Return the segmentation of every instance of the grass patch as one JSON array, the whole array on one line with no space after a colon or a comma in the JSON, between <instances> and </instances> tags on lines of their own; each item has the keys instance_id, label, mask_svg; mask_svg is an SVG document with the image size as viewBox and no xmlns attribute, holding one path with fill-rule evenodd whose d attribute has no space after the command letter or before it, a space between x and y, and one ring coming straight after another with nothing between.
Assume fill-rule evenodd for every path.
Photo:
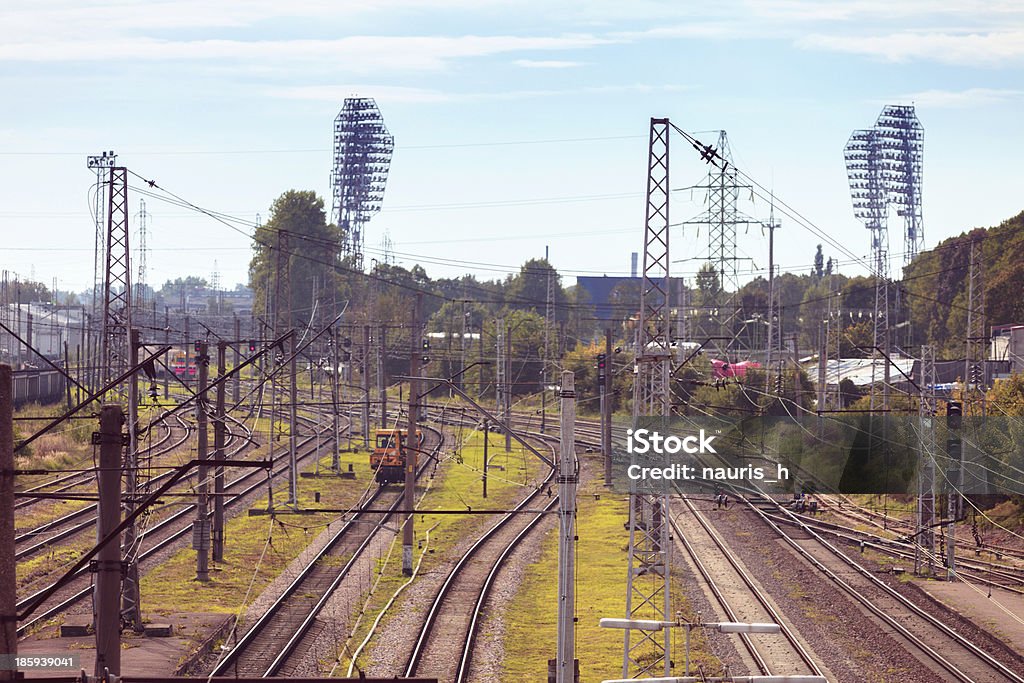
<instances>
[{"instance_id":1,"label":"grass patch","mask_svg":"<svg viewBox=\"0 0 1024 683\"><path fill-rule=\"evenodd\" d=\"M597 476L578 491L576 567L576 657L580 660L580 680L597 680L620 677L624 632L614 629L601 629L598 625L600 617L623 617L625 605L625 581L628 559L628 537L624 527L628 522L628 503L626 497L609 493ZM505 617L503 682L546 681L547 660L555 657L557 608L557 532L552 532L544 539L540 559L528 568L515 598L509 603ZM691 672L699 666L709 673L721 669L717 659L712 656L700 630L694 630L691 643ZM673 580L672 608L680 611L685 619L694 618L680 590L681 581ZM672 657L681 676L684 654L678 650Z\"/></svg>"}]
</instances>

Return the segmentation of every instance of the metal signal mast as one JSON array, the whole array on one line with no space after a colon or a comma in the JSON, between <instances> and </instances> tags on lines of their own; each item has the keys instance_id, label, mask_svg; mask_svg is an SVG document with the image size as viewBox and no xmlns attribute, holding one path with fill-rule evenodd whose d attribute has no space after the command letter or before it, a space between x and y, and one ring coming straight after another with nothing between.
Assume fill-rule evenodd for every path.
<instances>
[{"instance_id":1,"label":"metal signal mast","mask_svg":"<svg viewBox=\"0 0 1024 683\"><path fill-rule=\"evenodd\" d=\"M354 267L361 270L363 266L364 227L372 215L380 211L395 140L385 126L381 114L373 98L347 98L334 123L334 164L331 177L333 199L332 208L332 221L342 230L342 256L351 259Z\"/></svg>"},{"instance_id":2,"label":"metal signal mast","mask_svg":"<svg viewBox=\"0 0 1024 683\"><path fill-rule=\"evenodd\" d=\"M651 119L650 126L644 240L643 268L639 326L636 333L636 373L634 379L633 414L634 425L641 416L668 416L670 410L669 389L671 358L669 318L670 292L669 263L669 119ZM667 496L654 490L647 479L631 483L628 557L629 567L626 603L627 618L664 621L670 618L668 506ZM660 641L656 632L627 630L624 636L623 677L641 677L651 672L670 674L669 631L663 631Z\"/></svg>"}]
</instances>

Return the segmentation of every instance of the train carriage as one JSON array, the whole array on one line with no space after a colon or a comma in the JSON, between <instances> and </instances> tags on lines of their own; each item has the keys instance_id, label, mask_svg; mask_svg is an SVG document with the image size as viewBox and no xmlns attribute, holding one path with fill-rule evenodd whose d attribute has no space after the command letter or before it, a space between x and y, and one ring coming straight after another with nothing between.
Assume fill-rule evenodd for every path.
<instances>
[{"instance_id":1,"label":"train carriage","mask_svg":"<svg viewBox=\"0 0 1024 683\"><path fill-rule=\"evenodd\" d=\"M422 431L417 430L413 447L407 449L408 435L408 430L400 430L382 429L375 432L374 450L370 456L371 469L375 472L375 479L381 485L404 481L407 458L411 452L413 467L417 461L417 452L423 441Z\"/></svg>"}]
</instances>

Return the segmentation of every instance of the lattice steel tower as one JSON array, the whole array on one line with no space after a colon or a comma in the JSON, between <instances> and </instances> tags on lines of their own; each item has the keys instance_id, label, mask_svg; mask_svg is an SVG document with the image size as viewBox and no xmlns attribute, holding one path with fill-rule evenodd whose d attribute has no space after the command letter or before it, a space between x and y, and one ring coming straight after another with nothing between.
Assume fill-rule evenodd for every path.
<instances>
[{"instance_id":1,"label":"lattice steel tower","mask_svg":"<svg viewBox=\"0 0 1024 683\"><path fill-rule=\"evenodd\" d=\"M109 381L122 373L130 367L129 330L131 326L131 275L129 257L129 235L127 169L123 167L111 167L109 171L105 250L106 257L104 283L102 353L105 375L105 380Z\"/></svg>"},{"instance_id":2,"label":"lattice steel tower","mask_svg":"<svg viewBox=\"0 0 1024 683\"><path fill-rule=\"evenodd\" d=\"M101 347L102 380L104 384L123 374L134 365L131 334L132 324L132 285L129 242L128 168L112 165L113 153L100 157L88 157L89 168L107 169L105 218L103 308ZM124 458L125 502L128 513L134 511L139 490L137 453L137 381L133 378L117 386L118 400L127 402L129 444ZM125 569L123 574L121 615L123 622L134 628L141 628L141 612L137 561L138 535L134 522L123 531Z\"/></svg>"},{"instance_id":3,"label":"lattice steel tower","mask_svg":"<svg viewBox=\"0 0 1024 683\"><path fill-rule=\"evenodd\" d=\"M970 244L968 292L968 305L966 329L966 344L965 365L963 379L965 390L965 400L984 396L986 375L985 370L985 357L987 349L988 337L986 333L984 259L984 236L972 238Z\"/></svg>"},{"instance_id":4,"label":"lattice steel tower","mask_svg":"<svg viewBox=\"0 0 1024 683\"><path fill-rule=\"evenodd\" d=\"M705 225L708 229L708 261L713 264L719 279L721 294L725 299L718 301L717 312L713 314L719 329L712 330L714 336L732 336L740 311L735 298L740 286L738 272L737 229L739 225L762 225L761 221L754 220L740 212L738 206L741 191L752 191L752 186L739 184L737 169L733 166L730 148L726 132L721 130L714 151L720 162L710 165L706 184L693 187L707 192L707 211L700 216L684 222L684 225ZM726 353L728 348L719 348L720 353Z\"/></svg>"},{"instance_id":5,"label":"lattice steel tower","mask_svg":"<svg viewBox=\"0 0 1024 683\"><path fill-rule=\"evenodd\" d=\"M394 145L394 141L384 124L381 114L372 98L347 98L334 123L334 164L331 176L332 194L332 221L342 230L342 256L350 258L355 268L362 270L363 260L364 228L371 216L379 211L381 207Z\"/></svg>"},{"instance_id":6,"label":"lattice steel tower","mask_svg":"<svg viewBox=\"0 0 1024 683\"><path fill-rule=\"evenodd\" d=\"M880 140L884 165L885 181L889 203L896 207L897 215L904 218L904 264L910 263L924 247L922 208L923 144L923 130L912 105L889 105L884 107L875 124L875 129Z\"/></svg>"},{"instance_id":7,"label":"lattice steel tower","mask_svg":"<svg viewBox=\"0 0 1024 683\"><path fill-rule=\"evenodd\" d=\"M640 318L636 336L636 369L633 398L633 421L635 426L641 416L668 417L670 409L669 391L671 356L669 318L670 307L669 246L669 120L651 118L650 126ZM628 557L629 568L626 607L628 619L668 620L670 613L669 513L667 496L656 491L648 479L631 482ZM623 677L643 677L648 674L670 674L669 629L660 633L626 629L624 637Z\"/></svg>"}]
</instances>

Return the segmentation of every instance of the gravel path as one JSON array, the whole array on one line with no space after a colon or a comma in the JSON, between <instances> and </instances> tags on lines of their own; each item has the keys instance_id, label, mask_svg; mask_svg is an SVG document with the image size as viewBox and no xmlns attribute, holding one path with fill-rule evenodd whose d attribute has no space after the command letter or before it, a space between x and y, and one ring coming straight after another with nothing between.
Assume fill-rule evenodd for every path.
<instances>
[{"instance_id":1,"label":"gravel path","mask_svg":"<svg viewBox=\"0 0 1024 683\"><path fill-rule=\"evenodd\" d=\"M936 675L911 655L889 630L868 616L843 593L781 542L749 512L734 506L707 516L757 579L773 598L834 676L837 683L935 683Z\"/></svg>"},{"instance_id":2,"label":"gravel path","mask_svg":"<svg viewBox=\"0 0 1024 683\"><path fill-rule=\"evenodd\" d=\"M688 507L680 500L673 504L673 516L680 530L709 574L732 611L732 615L726 614L704 579L695 574L696 586L714 606L711 612L702 615L703 621L775 622L777 618L763 606ZM755 635L749 638L772 674L814 674L783 634ZM762 673L738 636L730 636L729 640L735 643L737 658L727 659L732 674L756 675ZM768 600L774 610L781 616L781 620L820 668L822 657L814 651L793 621L769 595ZM698 499L691 501L697 512L705 519L719 512L708 499ZM687 565L693 565L693 559L683 546L681 539L676 538L678 552L686 561ZM752 577L755 587L764 595L768 594L757 580ZM742 571L749 576L751 570L737 557ZM694 585L689 585L691 594L698 592ZM823 671L827 678L834 679L830 672Z\"/></svg>"}]
</instances>

